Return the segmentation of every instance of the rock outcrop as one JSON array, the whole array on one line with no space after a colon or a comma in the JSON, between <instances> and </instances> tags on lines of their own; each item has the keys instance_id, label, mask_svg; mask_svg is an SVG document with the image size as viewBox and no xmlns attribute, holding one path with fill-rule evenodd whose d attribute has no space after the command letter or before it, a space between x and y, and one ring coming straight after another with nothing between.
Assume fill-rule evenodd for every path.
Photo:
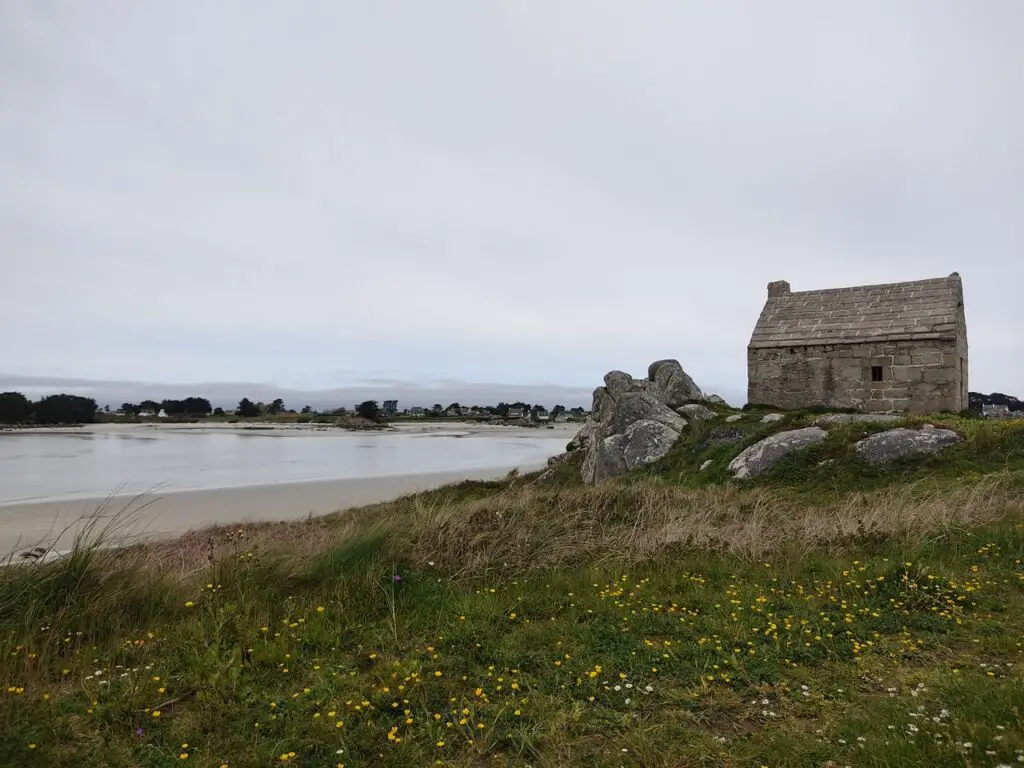
<instances>
[{"instance_id":1,"label":"rock outcrop","mask_svg":"<svg viewBox=\"0 0 1024 768\"><path fill-rule=\"evenodd\" d=\"M678 439L682 430L676 430L669 426L660 422L648 420L636 421L627 428L621 439L625 469L630 470L654 461L668 453Z\"/></svg>"},{"instance_id":2,"label":"rock outcrop","mask_svg":"<svg viewBox=\"0 0 1024 768\"><path fill-rule=\"evenodd\" d=\"M648 378L638 380L623 371L611 371L604 378L604 385L595 389L590 418L567 446L568 451L586 450L582 471L584 482L596 483L657 460L669 451L687 426L687 421L674 410L703 397L699 388L676 360L658 360L649 367Z\"/></svg>"},{"instance_id":3,"label":"rock outcrop","mask_svg":"<svg viewBox=\"0 0 1024 768\"><path fill-rule=\"evenodd\" d=\"M676 411L685 418L689 420L710 420L716 418L717 414L706 406L698 403L690 403L677 408Z\"/></svg>"},{"instance_id":4,"label":"rock outcrop","mask_svg":"<svg viewBox=\"0 0 1024 768\"><path fill-rule=\"evenodd\" d=\"M870 464L886 464L904 458L929 454L937 452L960 441L960 436L952 430L938 429L931 425L926 425L921 429L896 428L877 433L855 443L855 450L860 457Z\"/></svg>"},{"instance_id":5,"label":"rock outcrop","mask_svg":"<svg viewBox=\"0 0 1024 768\"><path fill-rule=\"evenodd\" d=\"M828 433L820 427L813 426L807 428L785 431L770 436L747 448L731 461L728 468L736 479L747 479L760 474L769 469L785 456L795 451L824 440Z\"/></svg>"},{"instance_id":6,"label":"rock outcrop","mask_svg":"<svg viewBox=\"0 0 1024 768\"><path fill-rule=\"evenodd\" d=\"M703 399L703 394L692 378L685 372L679 362L675 360L661 360L650 364L648 371L648 387L657 398L670 408L675 409L691 401Z\"/></svg>"}]
</instances>

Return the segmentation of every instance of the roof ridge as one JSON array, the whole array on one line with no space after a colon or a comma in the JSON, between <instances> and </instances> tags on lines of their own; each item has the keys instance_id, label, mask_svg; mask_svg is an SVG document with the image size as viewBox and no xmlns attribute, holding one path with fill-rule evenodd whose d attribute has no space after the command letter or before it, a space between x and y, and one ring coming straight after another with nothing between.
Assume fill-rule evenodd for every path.
<instances>
[{"instance_id":1,"label":"roof ridge","mask_svg":"<svg viewBox=\"0 0 1024 768\"><path fill-rule=\"evenodd\" d=\"M928 284L955 283L960 276L954 274L949 276L887 283L855 285L795 291L791 291L781 296L793 296L810 294L815 293L836 292L862 289L866 290L877 289L887 289L910 286Z\"/></svg>"}]
</instances>

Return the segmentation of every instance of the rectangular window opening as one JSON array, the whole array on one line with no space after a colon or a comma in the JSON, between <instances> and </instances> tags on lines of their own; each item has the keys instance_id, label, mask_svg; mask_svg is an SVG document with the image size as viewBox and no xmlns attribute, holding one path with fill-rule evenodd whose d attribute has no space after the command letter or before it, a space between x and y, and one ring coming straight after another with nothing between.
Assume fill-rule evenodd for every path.
<instances>
[{"instance_id":1,"label":"rectangular window opening","mask_svg":"<svg viewBox=\"0 0 1024 768\"><path fill-rule=\"evenodd\" d=\"M871 381L878 382L883 380L883 366L871 366Z\"/></svg>"}]
</instances>

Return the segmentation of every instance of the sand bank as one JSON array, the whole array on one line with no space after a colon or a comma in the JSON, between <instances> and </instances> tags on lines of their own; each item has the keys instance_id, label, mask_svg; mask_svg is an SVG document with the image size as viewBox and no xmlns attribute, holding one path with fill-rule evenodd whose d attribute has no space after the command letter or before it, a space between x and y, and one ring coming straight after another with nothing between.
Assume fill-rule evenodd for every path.
<instances>
[{"instance_id":1,"label":"sand bank","mask_svg":"<svg viewBox=\"0 0 1024 768\"><path fill-rule=\"evenodd\" d=\"M512 468L504 468L316 482L290 483L236 488L147 494L140 496L17 504L0 506L0 563L38 545L60 551L68 549L83 524L81 518L102 509L105 515L128 509L131 525L122 533L134 539L173 536L214 524L301 519L309 515L321 515L348 508L395 499L403 495L469 479L485 480L502 478Z\"/></svg>"}]
</instances>

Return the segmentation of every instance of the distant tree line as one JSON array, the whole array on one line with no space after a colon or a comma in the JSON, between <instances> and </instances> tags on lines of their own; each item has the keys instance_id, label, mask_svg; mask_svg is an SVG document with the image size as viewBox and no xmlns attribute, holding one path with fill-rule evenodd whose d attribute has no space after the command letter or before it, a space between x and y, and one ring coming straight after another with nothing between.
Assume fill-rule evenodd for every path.
<instances>
[{"instance_id":1,"label":"distant tree line","mask_svg":"<svg viewBox=\"0 0 1024 768\"><path fill-rule=\"evenodd\" d=\"M363 402L356 406L356 415L362 418L375 422L379 422L383 420L383 412L376 401L370 400Z\"/></svg>"},{"instance_id":2,"label":"distant tree line","mask_svg":"<svg viewBox=\"0 0 1024 768\"><path fill-rule=\"evenodd\" d=\"M54 424L93 423L100 411L94 399L68 394L51 395L34 402L18 392L0 393L0 424ZM118 410L117 415L131 417L165 415L170 418L198 418L233 415L243 419L297 413L287 408L282 398L277 398L268 404L243 397L233 412L212 405L208 398L193 396L181 399L147 400L136 403L124 402ZM373 399L356 404L351 411L343 407L325 410L320 413L339 416L353 412L359 417L376 422L387 421L396 411L397 400L384 401L383 406ZM472 412L506 418L511 410L517 409L523 414L534 414L544 406L521 402L509 403L501 402L494 406L474 408ZM446 408L438 402L423 414L432 417L442 417L448 412L461 410L460 403L454 402ZM555 405L550 414L555 417L567 410L563 405ZM316 411L307 404L299 412L304 416L312 416ZM571 414L583 413L582 407L568 410ZM111 412L109 406L104 409L105 413Z\"/></svg>"},{"instance_id":3,"label":"distant tree line","mask_svg":"<svg viewBox=\"0 0 1024 768\"><path fill-rule=\"evenodd\" d=\"M474 407L473 412L506 418L511 410L518 410L525 414L533 414L547 409L542 405L525 403L521 401L512 403L500 402L495 406ZM424 416L440 417L452 411L460 411L462 407L458 402L454 402L445 407L439 403L435 403L432 408L426 410ZM563 413L569 413L583 415L584 408L567 409L564 405L557 404L550 411L551 417L556 417Z\"/></svg>"},{"instance_id":4,"label":"distant tree line","mask_svg":"<svg viewBox=\"0 0 1024 768\"><path fill-rule=\"evenodd\" d=\"M985 394L974 392L969 392L969 407L974 410L981 411L983 405L1005 405L1011 411L1024 411L1024 401L1016 397L997 392L989 394Z\"/></svg>"},{"instance_id":5,"label":"distant tree line","mask_svg":"<svg viewBox=\"0 0 1024 768\"><path fill-rule=\"evenodd\" d=\"M237 416L245 418L257 417L263 415L278 415L286 411L284 402L281 398L277 398L268 405L261 402L254 403L248 398L242 398L237 407L235 413ZM304 410L303 413L309 413L311 410Z\"/></svg>"},{"instance_id":6,"label":"distant tree line","mask_svg":"<svg viewBox=\"0 0 1024 768\"><path fill-rule=\"evenodd\" d=\"M202 397L188 397L180 400L168 399L158 402L154 400L144 400L138 403L123 403L117 413L133 417L141 415L156 415L162 412L168 417L204 417L209 415L220 416L228 415L222 407L213 407L209 399ZM275 416L287 412L283 399L278 398L267 404L252 401L247 397L241 399L233 413L238 417L249 418L266 415ZM312 409L307 405L302 413L311 413Z\"/></svg>"},{"instance_id":7,"label":"distant tree line","mask_svg":"<svg viewBox=\"0 0 1024 768\"><path fill-rule=\"evenodd\" d=\"M32 401L19 392L0 392L0 424L36 424L45 425L91 423L95 421L98 408L96 401L90 398L67 394L59 394L46 396L37 401Z\"/></svg>"}]
</instances>

